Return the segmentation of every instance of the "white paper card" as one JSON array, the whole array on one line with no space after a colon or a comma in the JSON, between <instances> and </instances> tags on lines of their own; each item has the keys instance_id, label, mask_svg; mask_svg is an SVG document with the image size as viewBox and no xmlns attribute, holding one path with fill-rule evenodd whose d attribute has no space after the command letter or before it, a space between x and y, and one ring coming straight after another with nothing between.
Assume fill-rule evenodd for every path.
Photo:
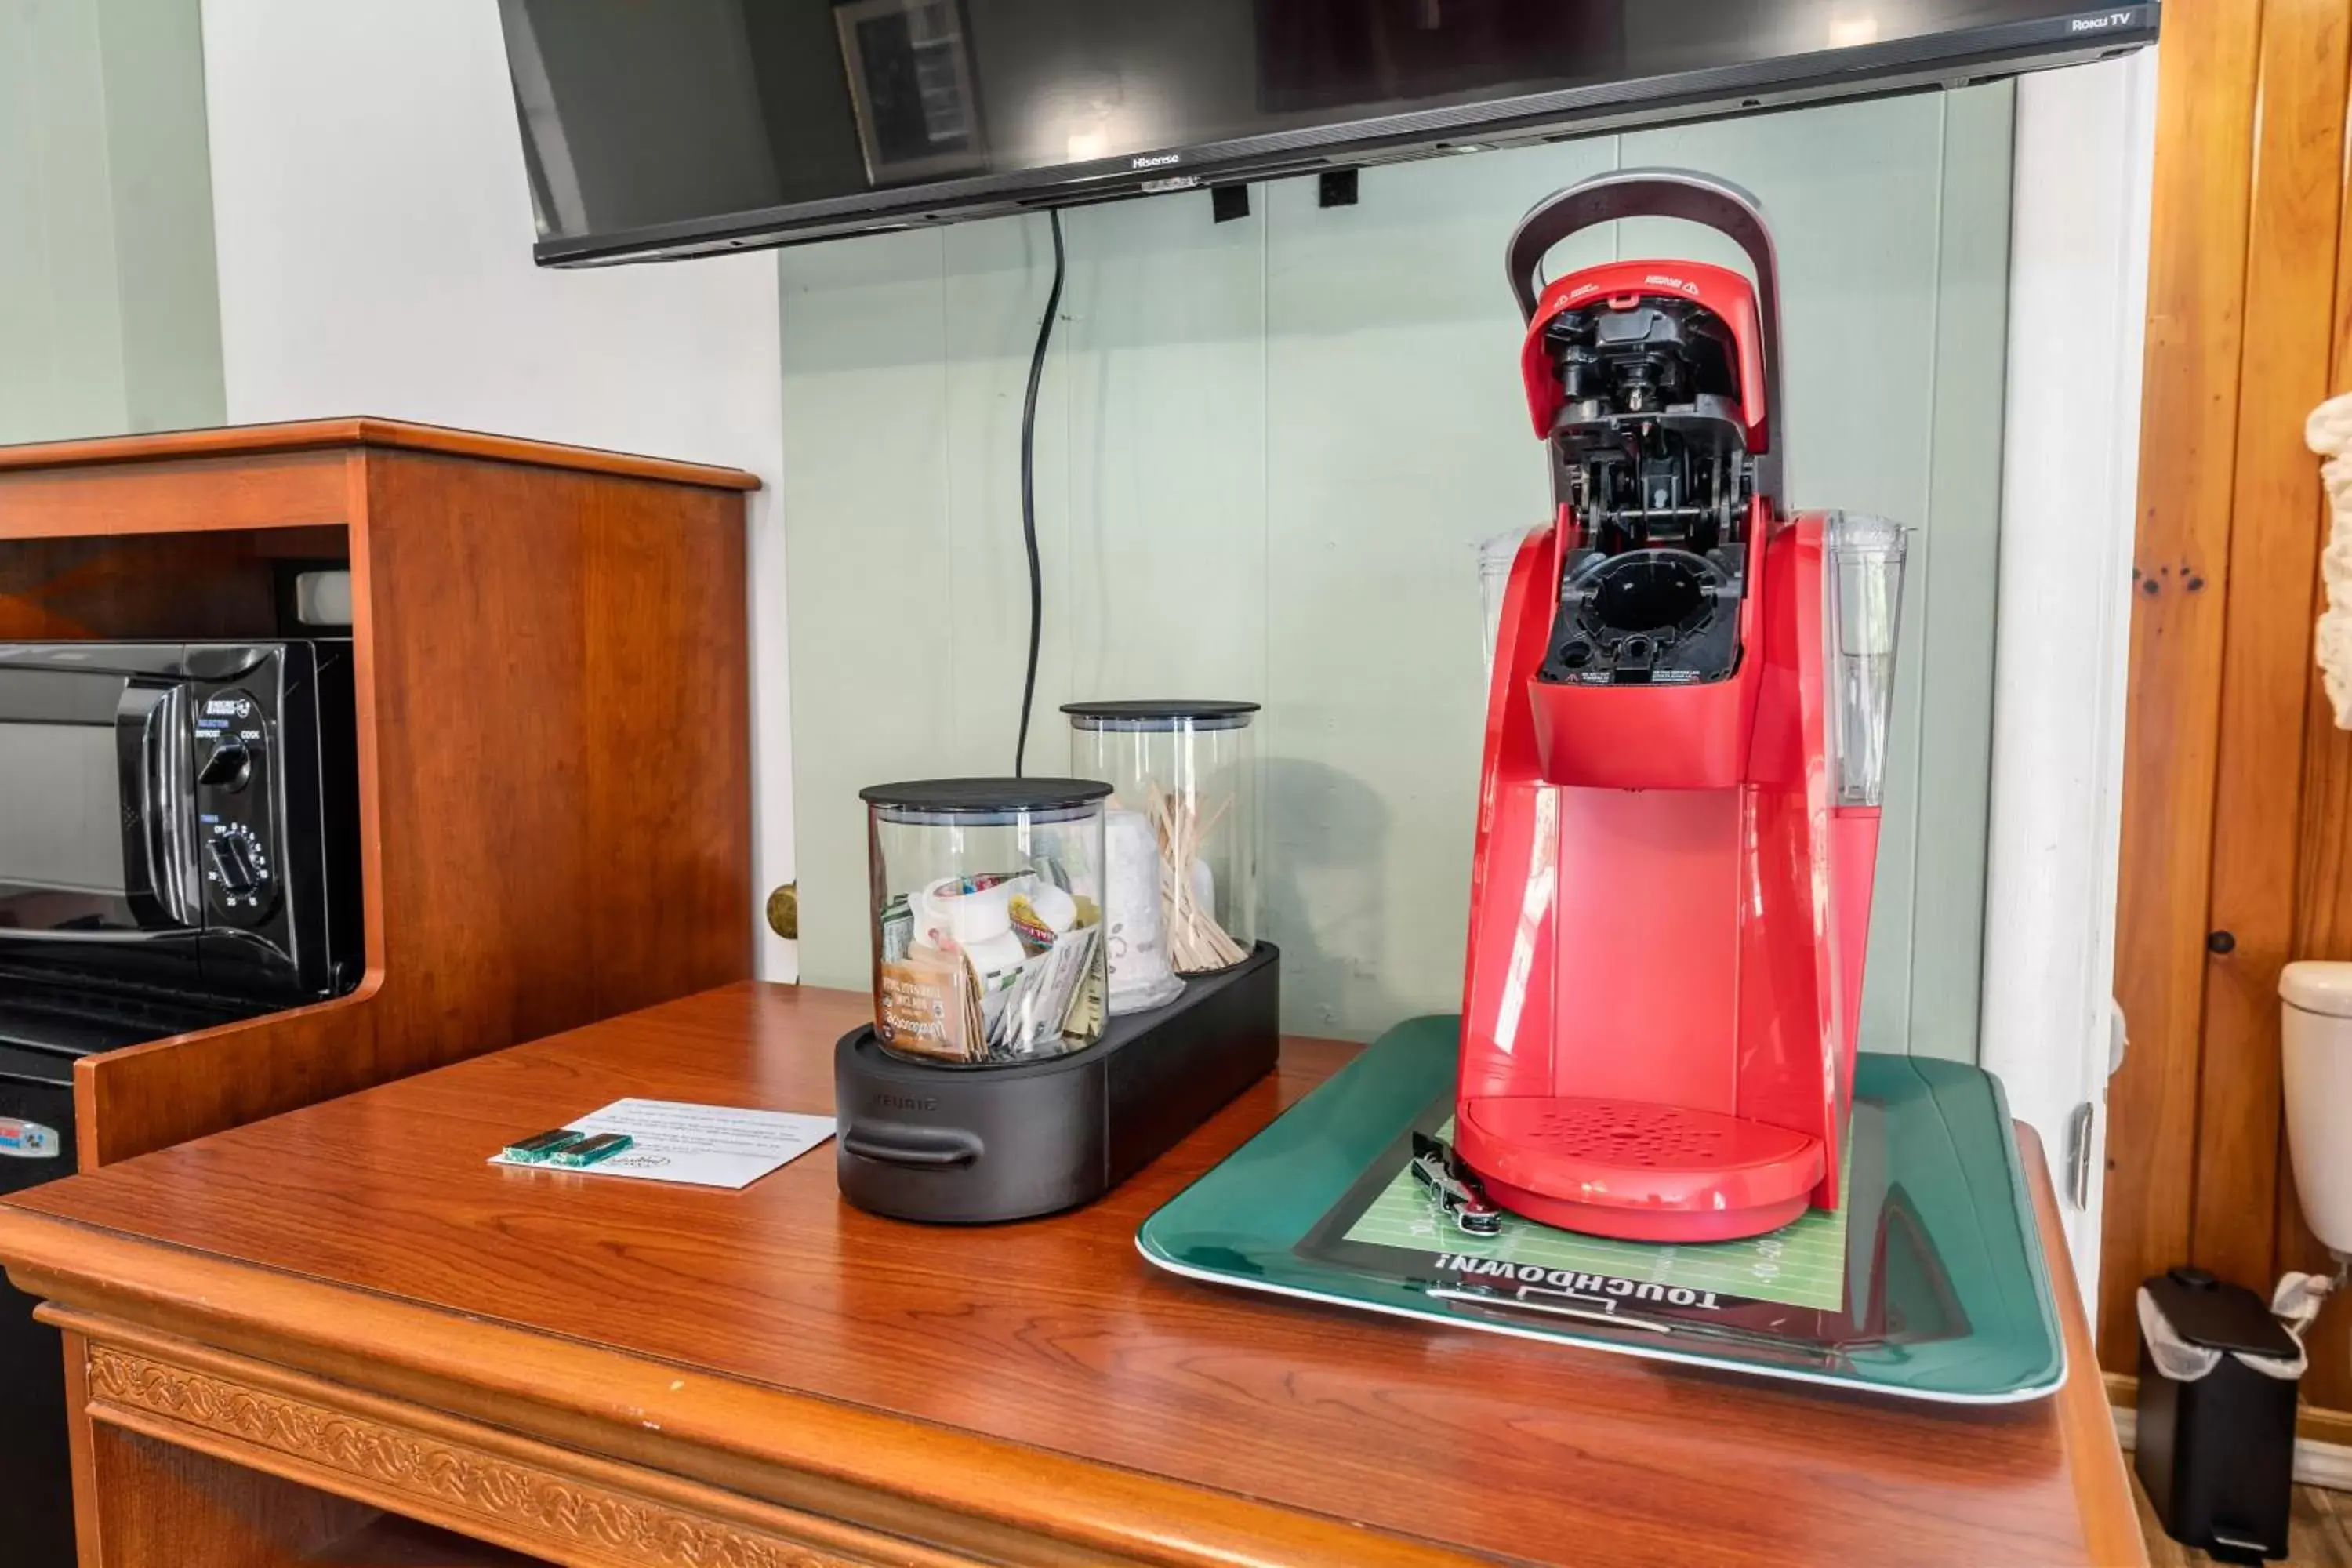
<instances>
[{"instance_id":1,"label":"white paper card","mask_svg":"<svg viewBox=\"0 0 2352 1568\"><path fill-rule=\"evenodd\" d=\"M630 1149L574 1172L569 1167L514 1160L500 1152L488 1163L526 1168L740 1189L825 1142L836 1130L834 1118L806 1114L756 1110L631 1098L622 1100L563 1125L589 1133L625 1132L634 1140Z\"/></svg>"}]
</instances>

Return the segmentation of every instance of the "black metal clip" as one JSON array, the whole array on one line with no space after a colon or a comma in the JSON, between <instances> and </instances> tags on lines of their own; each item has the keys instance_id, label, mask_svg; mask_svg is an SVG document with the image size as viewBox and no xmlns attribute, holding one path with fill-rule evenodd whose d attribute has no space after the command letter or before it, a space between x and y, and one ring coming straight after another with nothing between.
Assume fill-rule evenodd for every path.
<instances>
[{"instance_id":1,"label":"black metal clip","mask_svg":"<svg viewBox=\"0 0 2352 1568\"><path fill-rule=\"evenodd\" d=\"M1487 1199L1476 1176L1463 1165L1454 1149L1443 1140L1416 1131L1412 1135L1411 1170L1463 1232L1484 1237L1498 1234L1503 1212Z\"/></svg>"}]
</instances>

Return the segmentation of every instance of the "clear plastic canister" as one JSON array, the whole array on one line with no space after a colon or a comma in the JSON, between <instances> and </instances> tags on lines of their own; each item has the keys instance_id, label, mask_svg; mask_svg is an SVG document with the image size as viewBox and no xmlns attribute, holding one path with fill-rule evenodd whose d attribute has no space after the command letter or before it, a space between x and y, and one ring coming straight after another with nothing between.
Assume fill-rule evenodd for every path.
<instances>
[{"instance_id":1,"label":"clear plastic canister","mask_svg":"<svg viewBox=\"0 0 2352 1568\"><path fill-rule=\"evenodd\" d=\"M868 809L876 1034L883 1047L903 1057L954 1066L986 1067L1034 1060L1084 1047L1100 1038L1107 1016L1108 983L1103 909L1107 784L1081 779L993 779L918 780L861 790Z\"/></svg>"},{"instance_id":2,"label":"clear plastic canister","mask_svg":"<svg viewBox=\"0 0 2352 1568\"><path fill-rule=\"evenodd\" d=\"M1831 513L1826 529L1831 659L1835 727L1835 804L1842 806L1878 806L1883 796L1908 531L1900 524L1862 513Z\"/></svg>"},{"instance_id":3,"label":"clear plastic canister","mask_svg":"<svg viewBox=\"0 0 2352 1568\"><path fill-rule=\"evenodd\" d=\"M1125 1013L1171 1001L1180 986L1175 977L1228 969L1247 958L1256 939L1257 779L1252 723L1259 706L1244 701L1145 700L1075 703L1063 708L1072 725L1072 771L1108 781L1113 789L1107 835L1106 918L1111 931L1111 1011Z\"/></svg>"}]
</instances>

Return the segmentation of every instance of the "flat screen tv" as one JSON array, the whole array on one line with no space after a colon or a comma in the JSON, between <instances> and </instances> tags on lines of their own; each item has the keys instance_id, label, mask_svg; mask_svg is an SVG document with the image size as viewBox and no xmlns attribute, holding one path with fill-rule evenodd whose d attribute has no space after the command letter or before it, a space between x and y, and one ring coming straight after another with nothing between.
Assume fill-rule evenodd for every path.
<instances>
[{"instance_id":1,"label":"flat screen tv","mask_svg":"<svg viewBox=\"0 0 2352 1568\"><path fill-rule=\"evenodd\" d=\"M504 33L540 228L537 258L549 266L698 255L1622 129L1963 83L2136 49L2157 37L2158 4L2085 9L2074 0L500 0Z\"/></svg>"}]
</instances>

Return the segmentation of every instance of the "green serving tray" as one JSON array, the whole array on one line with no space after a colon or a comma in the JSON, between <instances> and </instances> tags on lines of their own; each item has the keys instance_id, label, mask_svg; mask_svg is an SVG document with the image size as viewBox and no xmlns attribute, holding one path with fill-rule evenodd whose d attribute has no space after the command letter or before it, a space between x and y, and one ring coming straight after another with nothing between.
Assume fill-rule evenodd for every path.
<instances>
[{"instance_id":1,"label":"green serving tray","mask_svg":"<svg viewBox=\"0 0 2352 1568\"><path fill-rule=\"evenodd\" d=\"M1465 1235L1421 1193L1405 1168L1412 1131L1446 1132L1453 1110L1458 1019L1439 1016L1403 1023L1151 1216L1138 1233L1139 1248L1154 1264L1192 1279L1463 1328L1927 1401L1991 1404L2040 1398L2063 1383L2066 1363L2052 1289L1999 1080L1978 1068L1930 1058L1864 1054L1858 1058L1845 1202L1838 1215L1811 1214L1770 1237L1708 1245L1648 1246L1578 1237L1511 1216L1497 1237Z\"/></svg>"}]
</instances>

